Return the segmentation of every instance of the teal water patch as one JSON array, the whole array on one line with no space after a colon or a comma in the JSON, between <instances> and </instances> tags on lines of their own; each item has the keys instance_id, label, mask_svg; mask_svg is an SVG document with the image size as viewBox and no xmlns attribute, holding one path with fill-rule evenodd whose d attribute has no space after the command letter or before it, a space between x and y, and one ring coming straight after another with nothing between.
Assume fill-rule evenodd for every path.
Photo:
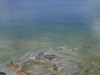
<instances>
[{"instance_id":1,"label":"teal water patch","mask_svg":"<svg viewBox=\"0 0 100 75\"><path fill-rule=\"evenodd\" d=\"M90 55L94 54L99 52L99 45L100 45L99 41L94 41L97 40L93 37L92 32L91 32L86 28L81 28L76 26L72 26L68 25L70 26L62 25L63 24L59 25L55 24L53 28L53 24L52 27L44 25L40 26L36 25L38 26L33 25L35 26L26 26L28 25L24 26L23 25L21 26L6 26L2 27L1 31L0 35L1 33L1 46L0 50L2 51L1 54L2 62L0 63L7 61L7 62L11 60L15 60L20 55L27 51L32 50L41 50L43 49L59 51L59 50L60 47L65 48L59 52L63 51L66 52L67 54L67 51L70 52L68 51L74 48L78 48L79 51L78 51L80 54L84 52L83 56L84 55L87 54L87 56ZM96 53L95 51L96 49Z\"/></svg>"}]
</instances>

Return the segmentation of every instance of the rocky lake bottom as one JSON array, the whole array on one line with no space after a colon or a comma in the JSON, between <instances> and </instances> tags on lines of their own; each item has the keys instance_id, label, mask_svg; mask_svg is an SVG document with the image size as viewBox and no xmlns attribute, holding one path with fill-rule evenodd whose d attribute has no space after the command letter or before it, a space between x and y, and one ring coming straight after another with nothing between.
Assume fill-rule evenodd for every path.
<instances>
[{"instance_id":1,"label":"rocky lake bottom","mask_svg":"<svg viewBox=\"0 0 100 75\"><path fill-rule=\"evenodd\" d=\"M78 48L75 44L73 45L69 45L69 43L59 42L50 42L50 40L49 39L45 37L45 40L31 40L21 39L17 40L13 39L9 39L3 38L1 36L0 41L0 47L2 51L0 53L0 72L1 74L4 73L7 75L40 75L38 74L45 75L99 75L100 73L100 60L99 56L95 55L90 53L90 49L92 52L92 49L96 47L96 48L100 49L99 48L100 43L96 41L91 41L80 43L81 46L79 47L78 45Z\"/></svg>"}]
</instances>

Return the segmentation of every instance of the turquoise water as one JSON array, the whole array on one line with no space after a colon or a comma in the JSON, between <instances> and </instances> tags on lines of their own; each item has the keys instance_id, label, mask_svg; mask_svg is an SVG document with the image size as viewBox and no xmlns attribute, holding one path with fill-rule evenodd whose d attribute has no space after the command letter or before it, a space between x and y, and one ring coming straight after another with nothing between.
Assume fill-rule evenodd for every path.
<instances>
[{"instance_id":1,"label":"turquoise water","mask_svg":"<svg viewBox=\"0 0 100 75\"><path fill-rule=\"evenodd\" d=\"M85 1L87 0L82 1L76 0L54 0L56 1L50 0L41 0L43 1L37 0L15 0L17 1L11 0L12 1L4 0L0 0L0 63L1 65L4 64L8 63L8 61L15 60L21 55L26 52L32 50L58 51L63 52L67 54L71 54L71 55L84 58L87 60L89 59L86 57L90 57L94 56L98 58L100 57L100 1L98 0L91 0ZM73 53L73 48L76 51L74 52Z\"/></svg>"}]
</instances>

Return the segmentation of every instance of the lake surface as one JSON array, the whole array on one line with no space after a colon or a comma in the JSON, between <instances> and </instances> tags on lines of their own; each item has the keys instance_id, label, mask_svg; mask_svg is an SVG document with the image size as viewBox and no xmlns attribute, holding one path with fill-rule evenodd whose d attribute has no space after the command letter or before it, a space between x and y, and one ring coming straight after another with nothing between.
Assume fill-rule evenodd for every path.
<instances>
[{"instance_id":1,"label":"lake surface","mask_svg":"<svg viewBox=\"0 0 100 75\"><path fill-rule=\"evenodd\" d=\"M95 57L96 60L93 61L93 63L100 63L100 1L98 0L52 0L9 0L0 0L0 64L2 65L8 63L8 61L13 61L19 57L19 56L28 51L33 50L37 50L42 51L40 50L47 51L58 51L78 57L82 59L88 60L88 59L92 60L91 57ZM98 64L95 66L99 65L100 67L100 64Z\"/></svg>"}]
</instances>

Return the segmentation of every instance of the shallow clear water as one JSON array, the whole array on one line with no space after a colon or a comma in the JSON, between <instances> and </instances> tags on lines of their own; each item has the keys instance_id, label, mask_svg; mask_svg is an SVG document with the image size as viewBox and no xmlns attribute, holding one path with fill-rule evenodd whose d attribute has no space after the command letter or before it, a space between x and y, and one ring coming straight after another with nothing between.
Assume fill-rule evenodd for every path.
<instances>
[{"instance_id":1,"label":"shallow clear water","mask_svg":"<svg viewBox=\"0 0 100 75\"><path fill-rule=\"evenodd\" d=\"M81 57L87 59L85 60L89 59L86 57L90 57L93 56L100 57L100 1L98 0L91 0L85 1L87 0L82 1L76 0L49 0L38 1L36 0L16 0L18 1L10 0L12 1L4 0L0 0L0 64L7 63L9 61L17 59L19 56L25 52L32 50L58 51L63 52L67 54L71 54L72 55ZM73 49L77 51L75 53L73 50Z\"/></svg>"}]
</instances>

